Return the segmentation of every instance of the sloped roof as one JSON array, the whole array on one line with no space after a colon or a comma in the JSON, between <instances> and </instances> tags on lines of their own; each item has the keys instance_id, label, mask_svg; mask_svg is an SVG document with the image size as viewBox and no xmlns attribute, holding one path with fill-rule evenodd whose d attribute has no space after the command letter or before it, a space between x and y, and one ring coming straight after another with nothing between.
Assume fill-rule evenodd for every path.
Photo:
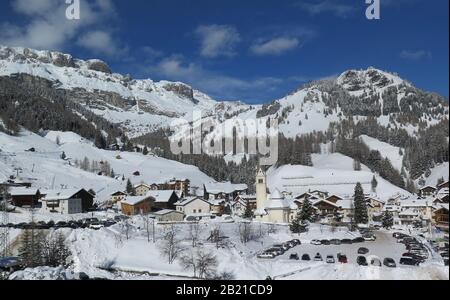
<instances>
[{"instance_id":1,"label":"sloped roof","mask_svg":"<svg viewBox=\"0 0 450 300\"><path fill-rule=\"evenodd\" d=\"M432 202L433 201L423 200L404 200L400 202L400 206L403 207L424 207L431 206Z\"/></svg>"},{"instance_id":2,"label":"sloped roof","mask_svg":"<svg viewBox=\"0 0 450 300\"><path fill-rule=\"evenodd\" d=\"M282 194L278 189L275 189L273 193L270 196L266 204L265 208L268 209L289 209L291 208L291 204Z\"/></svg>"},{"instance_id":3,"label":"sloped roof","mask_svg":"<svg viewBox=\"0 0 450 300\"><path fill-rule=\"evenodd\" d=\"M45 201L66 200L71 198L76 194L83 190L84 189L64 189L60 190L47 190L42 193L46 195L45 196L41 201Z\"/></svg>"},{"instance_id":4,"label":"sloped roof","mask_svg":"<svg viewBox=\"0 0 450 300\"><path fill-rule=\"evenodd\" d=\"M165 209L166 210L162 210L154 213L154 215L161 216L166 215L172 213L184 214L175 210Z\"/></svg>"},{"instance_id":5,"label":"sloped roof","mask_svg":"<svg viewBox=\"0 0 450 300\"><path fill-rule=\"evenodd\" d=\"M211 183L205 183L204 186L206 190L209 194L220 194L222 193L227 194L231 194L237 191L244 191L248 189L248 186L245 184L232 184L231 182L227 182L215 183L209 182Z\"/></svg>"},{"instance_id":6,"label":"sloped roof","mask_svg":"<svg viewBox=\"0 0 450 300\"><path fill-rule=\"evenodd\" d=\"M151 198L147 195L143 196L128 196L124 198L125 199L121 201L121 203L131 205L133 206L138 204L146 200L150 199Z\"/></svg>"},{"instance_id":7,"label":"sloped roof","mask_svg":"<svg viewBox=\"0 0 450 300\"><path fill-rule=\"evenodd\" d=\"M177 206L185 206L190 203L196 200L199 200L205 202L209 204L209 202L199 197L190 197L182 199L181 200L174 204Z\"/></svg>"},{"instance_id":8,"label":"sloped roof","mask_svg":"<svg viewBox=\"0 0 450 300\"><path fill-rule=\"evenodd\" d=\"M39 191L38 189L34 188L19 187L15 187L10 189L9 194L12 196L32 196L36 195Z\"/></svg>"},{"instance_id":9,"label":"sloped roof","mask_svg":"<svg viewBox=\"0 0 450 300\"><path fill-rule=\"evenodd\" d=\"M173 194L177 195L178 198L178 195L172 190L158 190L154 191L149 191L146 196L149 196L154 198L156 203L168 203Z\"/></svg>"}]
</instances>

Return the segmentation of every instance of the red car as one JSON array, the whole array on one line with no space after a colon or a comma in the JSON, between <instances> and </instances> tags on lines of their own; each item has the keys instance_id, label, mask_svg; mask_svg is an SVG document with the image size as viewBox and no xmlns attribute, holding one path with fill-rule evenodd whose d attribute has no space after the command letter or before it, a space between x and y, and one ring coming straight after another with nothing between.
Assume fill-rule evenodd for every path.
<instances>
[{"instance_id":1,"label":"red car","mask_svg":"<svg viewBox=\"0 0 450 300\"><path fill-rule=\"evenodd\" d=\"M348 262L347 256L340 253L337 255L338 261L338 262L343 264L347 264Z\"/></svg>"}]
</instances>

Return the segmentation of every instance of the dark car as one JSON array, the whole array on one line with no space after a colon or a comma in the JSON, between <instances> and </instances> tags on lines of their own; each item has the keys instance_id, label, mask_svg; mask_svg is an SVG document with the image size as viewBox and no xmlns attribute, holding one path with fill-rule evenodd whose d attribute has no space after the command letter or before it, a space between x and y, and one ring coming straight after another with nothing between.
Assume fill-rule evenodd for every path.
<instances>
[{"instance_id":1,"label":"dark car","mask_svg":"<svg viewBox=\"0 0 450 300\"><path fill-rule=\"evenodd\" d=\"M57 222L54 227L57 228L63 228L68 227L68 223L63 221L59 221L61 222Z\"/></svg>"},{"instance_id":2,"label":"dark car","mask_svg":"<svg viewBox=\"0 0 450 300\"><path fill-rule=\"evenodd\" d=\"M291 254L289 259L292 260L299 260L299 258L298 254L294 253L295 254Z\"/></svg>"},{"instance_id":3,"label":"dark car","mask_svg":"<svg viewBox=\"0 0 450 300\"><path fill-rule=\"evenodd\" d=\"M402 233L396 232L392 234L392 236L397 239L408 237L408 235Z\"/></svg>"},{"instance_id":4,"label":"dark car","mask_svg":"<svg viewBox=\"0 0 450 300\"><path fill-rule=\"evenodd\" d=\"M310 254L304 254L301 259L303 261L310 261L311 259L309 255Z\"/></svg>"},{"instance_id":5,"label":"dark car","mask_svg":"<svg viewBox=\"0 0 450 300\"><path fill-rule=\"evenodd\" d=\"M353 239L353 241L351 242L356 243L364 243L365 241L365 239L361 237L360 237Z\"/></svg>"},{"instance_id":6,"label":"dark car","mask_svg":"<svg viewBox=\"0 0 450 300\"><path fill-rule=\"evenodd\" d=\"M350 239L342 239L341 242L341 244L353 244L353 241Z\"/></svg>"},{"instance_id":7,"label":"dark car","mask_svg":"<svg viewBox=\"0 0 450 300\"><path fill-rule=\"evenodd\" d=\"M405 253L401 256L411 258L420 262L425 262L426 258L421 256L417 254L411 253Z\"/></svg>"},{"instance_id":8,"label":"dark car","mask_svg":"<svg viewBox=\"0 0 450 300\"><path fill-rule=\"evenodd\" d=\"M346 255L340 253L337 255L338 261L339 263L346 264L348 263L348 260Z\"/></svg>"},{"instance_id":9,"label":"dark car","mask_svg":"<svg viewBox=\"0 0 450 300\"><path fill-rule=\"evenodd\" d=\"M358 254L360 254L364 255L369 253L370 252L369 249L365 248L366 247L362 247L358 249Z\"/></svg>"},{"instance_id":10,"label":"dark car","mask_svg":"<svg viewBox=\"0 0 450 300\"><path fill-rule=\"evenodd\" d=\"M421 262L420 261L415 259L411 257L402 257L400 260L400 264L402 265L415 266L419 266Z\"/></svg>"},{"instance_id":11,"label":"dark car","mask_svg":"<svg viewBox=\"0 0 450 300\"><path fill-rule=\"evenodd\" d=\"M368 263L366 257L362 256L358 256L357 260L357 264L361 266L368 266Z\"/></svg>"},{"instance_id":12,"label":"dark car","mask_svg":"<svg viewBox=\"0 0 450 300\"><path fill-rule=\"evenodd\" d=\"M294 239L290 242L292 242L296 245L301 245L301 241L298 239Z\"/></svg>"},{"instance_id":13,"label":"dark car","mask_svg":"<svg viewBox=\"0 0 450 300\"><path fill-rule=\"evenodd\" d=\"M341 240L337 239L334 239L330 240L331 245L341 245Z\"/></svg>"},{"instance_id":14,"label":"dark car","mask_svg":"<svg viewBox=\"0 0 450 300\"><path fill-rule=\"evenodd\" d=\"M394 260L395 259L389 258L385 258L383 263L384 265L385 266L391 268L396 268L396 264Z\"/></svg>"},{"instance_id":15,"label":"dark car","mask_svg":"<svg viewBox=\"0 0 450 300\"><path fill-rule=\"evenodd\" d=\"M330 241L328 240L321 240L321 244L324 245L331 245Z\"/></svg>"}]
</instances>

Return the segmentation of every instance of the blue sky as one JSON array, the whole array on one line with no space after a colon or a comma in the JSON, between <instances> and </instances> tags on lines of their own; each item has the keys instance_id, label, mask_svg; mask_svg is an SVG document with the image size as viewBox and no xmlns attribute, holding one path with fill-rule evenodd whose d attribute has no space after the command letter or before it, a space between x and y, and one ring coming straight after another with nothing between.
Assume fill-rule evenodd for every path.
<instances>
[{"instance_id":1,"label":"blue sky","mask_svg":"<svg viewBox=\"0 0 450 300\"><path fill-rule=\"evenodd\" d=\"M449 68L449 31L448 0L381 0L381 20L367 20L365 16L366 5L364 0L152 0L81 0L81 20L69 22L65 17L66 3L62 0L12 0L0 2L0 44L65 51L81 58L99 58L107 61L114 71L130 74L135 78L150 78L154 80L180 80L221 100L241 100L251 103L267 102L283 96L306 81L334 76L350 68L364 69L370 66L397 73L420 88L448 96Z\"/></svg>"}]
</instances>

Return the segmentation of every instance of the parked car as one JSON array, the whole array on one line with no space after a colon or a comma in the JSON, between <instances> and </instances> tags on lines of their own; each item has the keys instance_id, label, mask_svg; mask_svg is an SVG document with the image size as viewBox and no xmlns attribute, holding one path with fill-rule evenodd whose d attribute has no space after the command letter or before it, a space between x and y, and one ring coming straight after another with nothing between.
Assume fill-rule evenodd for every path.
<instances>
[{"instance_id":1,"label":"parked car","mask_svg":"<svg viewBox=\"0 0 450 300\"><path fill-rule=\"evenodd\" d=\"M265 252L269 253L273 253L276 256L282 255L286 252L283 249L279 248L273 248L269 249Z\"/></svg>"},{"instance_id":2,"label":"parked car","mask_svg":"<svg viewBox=\"0 0 450 300\"><path fill-rule=\"evenodd\" d=\"M350 239L342 239L341 242L343 244L353 244L353 241Z\"/></svg>"},{"instance_id":3,"label":"parked car","mask_svg":"<svg viewBox=\"0 0 450 300\"><path fill-rule=\"evenodd\" d=\"M301 241L299 239L295 239L290 242L293 242L296 244L294 245L301 245Z\"/></svg>"},{"instance_id":4,"label":"parked car","mask_svg":"<svg viewBox=\"0 0 450 300\"><path fill-rule=\"evenodd\" d=\"M341 240L337 239L334 239L330 240L331 245L341 245Z\"/></svg>"},{"instance_id":5,"label":"parked car","mask_svg":"<svg viewBox=\"0 0 450 300\"><path fill-rule=\"evenodd\" d=\"M376 237L373 235L366 235L363 237L364 241L376 241Z\"/></svg>"},{"instance_id":6,"label":"parked car","mask_svg":"<svg viewBox=\"0 0 450 300\"><path fill-rule=\"evenodd\" d=\"M392 236L397 239L408 237L410 236L407 235L402 233L396 232L392 234Z\"/></svg>"},{"instance_id":7,"label":"parked car","mask_svg":"<svg viewBox=\"0 0 450 300\"><path fill-rule=\"evenodd\" d=\"M292 254L291 254L289 259L292 260L299 260L299 258L298 254L294 253Z\"/></svg>"},{"instance_id":8,"label":"parked car","mask_svg":"<svg viewBox=\"0 0 450 300\"><path fill-rule=\"evenodd\" d=\"M401 256L404 257L406 257L411 258L418 261L423 262L425 262L425 258L416 254L412 253L405 253Z\"/></svg>"},{"instance_id":9,"label":"parked car","mask_svg":"<svg viewBox=\"0 0 450 300\"><path fill-rule=\"evenodd\" d=\"M331 245L330 241L328 240L321 240L321 244L324 245Z\"/></svg>"},{"instance_id":10,"label":"parked car","mask_svg":"<svg viewBox=\"0 0 450 300\"><path fill-rule=\"evenodd\" d=\"M344 254L338 253L337 258L338 258L338 262L342 264L347 264L348 262L347 256Z\"/></svg>"},{"instance_id":11,"label":"parked car","mask_svg":"<svg viewBox=\"0 0 450 300\"><path fill-rule=\"evenodd\" d=\"M321 245L322 244L321 241L317 240L312 240L311 243L313 245Z\"/></svg>"},{"instance_id":12,"label":"parked car","mask_svg":"<svg viewBox=\"0 0 450 300\"><path fill-rule=\"evenodd\" d=\"M274 247L272 248L279 248L284 250L284 252L290 249L289 245L285 244L277 244L272 246Z\"/></svg>"},{"instance_id":13,"label":"parked car","mask_svg":"<svg viewBox=\"0 0 450 300\"><path fill-rule=\"evenodd\" d=\"M362 247L358 249L358 254L360 254L364 255L369 253L370 252L369 249L365 248L366 247Z\"/></svg>"},{"instance_id":14,"label":"parked car","mask_svg":"<svg viewBox=\"0 0 450 300\"><path fill-rule=\"evenodd\" d=\"M310 254L304 254L301 259L303 261L310 261L311 259L309 255Z\"/></svg>"},{"instance_id":15,"label":"parked car","mask_svg":"<svg viewBox=\"0 0 450 300\"><path fill-rule=\"evenodd\" d=\"M319 253L318 252L314 258L314 261L323 261L322 255Z\"/></svg>"},{"instance_id":16,"label":"parked car","mask_svg":"<svg viewBox=\"0 0 450 300\"><path fill-rule=\"evenodd\" d=\"M356 243L364 243L365 241L365 239L361 237L360 237L353 239L353 241L351 242Z\"/></svg>"},{"instance_id":17,"label":"parked car","mask_svg":"<svg viewBox=\"0 0 450 300\"><path fill-rule=\"evenodd\" d=\"M385 258L383 263L384 265L385 266L391 268L395 268L397 267L395 262L394 259L390 258Z\"/></svg>"},{"instance_id":18,"label":"parked car","mask_svg":"<svg viewBox=\"0 0 450 300\"><path fill-rule=\"evenodd\" d=\"M333 264L335 263L335 259L333 255L328 255L326 258L326 262L329 264Z\"/></svg>"},{"instance_id":19,"label":"parked car","mask_svg":"<svg viewBox=\"0 0 450 300\"><path fill-rule=\"evenodd\" d=\"M419 266L421 262L420 261L415 259L411 257L405 257L405 256L400 259L400 264L402 265L415 266Z\"/></svg>"},{"instance_id":20,"label":"parked car","mask_svg":"<svg viewBox=\"0 0 450 300\"><path fill-rule=\"evenodd\" d=\"M377 258L372 258L370 261L370 265L376 267L382 267L382 265L381 261Z\"/></svg>"},{"instance_id":21,"label":"parked car","mask_svg":"<svg viewBox=\"0 0 450 300\"><path fill-rule=\"evenodd\" d=\"M368 266L368 263L366 257L362 256L358 256L357 260L357 264L361 266Z\"/></svg>"},{"instance_id":22,"label":"parked car","mask_svg":"<svg viewBox=\"0 0 450 300\"><path fill-rule=\"evenodd\" d=\"M265 252L263 253L262 253L258 255L257 254L257 258L262 259L274 259L276 256L272 253Z\"/></svg>"},{"instance_id":23,"label":"parked car","mask_svg":"<svg viewBox=\"0 0 450 300\"><path fill-rule=\"evenodd\" d=\"M96 222L98 223L91 223L89 226L89 228L94 230L98 230L105 227L104 226L103 224Z\"/></svg>"}]
</instances>

